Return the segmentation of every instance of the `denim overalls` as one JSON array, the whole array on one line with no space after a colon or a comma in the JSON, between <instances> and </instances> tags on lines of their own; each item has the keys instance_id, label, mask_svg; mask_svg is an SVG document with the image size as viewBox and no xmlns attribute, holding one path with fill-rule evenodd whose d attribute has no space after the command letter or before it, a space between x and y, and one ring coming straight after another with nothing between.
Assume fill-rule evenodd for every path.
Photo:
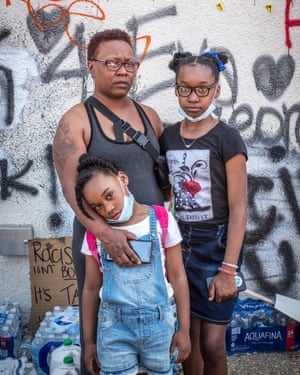
<instances>
[{"instance_id":1,"label":"denim overalls","mask_svg":"<svg viewBox=\"0 0 300 375\"><path fill-rule=\"evenodd\" d=\"M164 279L160 248L156 225L156 216L153 208L149 206L150 226L149 234L138 239L152 240L151 263L129 268L121 268L113 262L106 259L106 252L101 245L101 261L103 269L103 280L102 295L98 318L98 327L97 340L98 356L101 366L100 374L106 375L111 374L125 375L137 373L137 369L146 371L150 375L172 374L169 352L171 340L174 333L176 318L176 306L173 298L169 299Z\"/></svg>"}]
</instances>

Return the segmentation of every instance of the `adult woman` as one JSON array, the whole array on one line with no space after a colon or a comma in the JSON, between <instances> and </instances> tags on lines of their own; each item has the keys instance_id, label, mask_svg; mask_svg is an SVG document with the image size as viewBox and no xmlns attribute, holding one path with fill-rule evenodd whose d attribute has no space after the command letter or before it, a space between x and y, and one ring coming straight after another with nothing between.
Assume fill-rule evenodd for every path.
<instances>
[{"instance_id":1,"label":"adult woman","mask_svg":"<svg viewBox=\"0 0 300 375\"><path fill-rule=\"evenodd\" d=\"M163 204L163 196L157 184L153 171L153 162L149 154L139 147L129 136L125 135L123 140L116 140L114 124L101 113L83 103L79 103L74 106L63 115L58 125L53 145L53 154L55 165L63 190L66 199L76 215L73 228L73 258L78 283L79 307L81 303L81 294L84 281L85 260L80 250L86 227L100 239L116 263L121 266L132 266L139 262L138 258L128 245L127 240L136 238L132 233L111 229L99 216L95 216L90 207L85 207L94 220L87 218L78 208L75 197L74 188L77 177L77 168L79 156L83 153L93 154L105 157L114 161L125 171L130 180L130 190L140 202L147 204ZM161 121L155 111L148 106L142 105L147 121L141 118L134 103L128 95L136 74L139 64L135 59L129 35L126 32L116 29L96 33L91 39L88 46L88 68L94 82L94 90L93 97L100 101L113 112L125 121L129 122L133 128L146 135L155 147L159 149L157 138L161 135L163 128ZM85 373L82 368L81 373Z\"/></svg>"},{"instance_id":2,"label":"adult woman","mask_svg":"<svg viewBox=\"0 0 300 375\"><path fill-rule=\"evenodd\" d=\"M189 53L176 53L169 67L176 72L176 82L175 91L180 105L179 112L185 118L173 126L166 128L161 138L161 151L166 154L173 186L175 202L175 211L183 237L183 257L190 288L192 353L184 365L184 372L189 375L227 375L226 350L225 341L226 325L230 321L237 294L237 290L234 277L241 264L241 251L246 223L247 183L246 163L247 155L246 148L237 130L218 120L213 114L215 107L214 100L220 95L219 72L225 69L226 55L208 52L198 56L193 56ZM211 276L213 280L208 288L207 281Z\"/></svg>"}]
</instances>

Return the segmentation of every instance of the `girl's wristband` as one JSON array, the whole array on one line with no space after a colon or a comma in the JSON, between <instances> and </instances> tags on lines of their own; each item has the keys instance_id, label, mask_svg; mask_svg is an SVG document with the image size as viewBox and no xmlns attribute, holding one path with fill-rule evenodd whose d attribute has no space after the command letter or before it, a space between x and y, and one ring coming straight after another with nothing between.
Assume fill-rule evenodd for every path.
<instances>
[{"instance_id":1,"label":"girl's wristband","mask_svg":"<svg viewBox=\"0 0 300 375\"><path fill-rule=\"evenodd\" d=\"M224 273L232 276L236 276L237 274L237 272L235 271L231 271L221 267L219 267L218 270L219 272L223 272Z\"/></svg>"},{"instance_id":2,"label":"girl's wristband","mask_svg":"<svg viewBox=\"0 0 300 375\"><path fill-rule=\"evenodd\" d=\"M230 268L238 269L238 265L230 263L228 263L224 261L223 260L222 265L226 266Z\"/></svg>"}]
</instances>

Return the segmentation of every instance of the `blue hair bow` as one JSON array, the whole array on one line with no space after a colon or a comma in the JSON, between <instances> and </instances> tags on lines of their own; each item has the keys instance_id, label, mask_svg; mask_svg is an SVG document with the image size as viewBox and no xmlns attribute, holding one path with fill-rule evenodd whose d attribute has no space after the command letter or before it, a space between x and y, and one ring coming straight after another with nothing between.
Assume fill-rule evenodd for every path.
<instances>
[{"instance_id":1,"label":"blue hair bow","mask_svg":"<svg viewBox=\"0 0 300 375\"><path fill-rule=\"evenodd\" d=\"M225 70L226 68L216 52L206 52L202 54L206 56L209 55L207 56L212 56L216 58L218 67L218 70L221 71Z\"/></svg>"}]
</instances>

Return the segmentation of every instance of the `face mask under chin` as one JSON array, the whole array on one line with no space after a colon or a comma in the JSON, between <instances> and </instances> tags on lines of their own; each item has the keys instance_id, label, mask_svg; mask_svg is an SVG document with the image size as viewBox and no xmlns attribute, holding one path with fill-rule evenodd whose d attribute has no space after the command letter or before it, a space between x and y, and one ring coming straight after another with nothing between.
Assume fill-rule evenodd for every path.
<instances>
[{"instance_id":1,"label":"face mask under chin","mask_svg":"<svg viewBox=\"0 0 300 375\"><path fill-rule=\"evenodd\" d=\"M120 216L117 220L109 219L105 219L107 223L112 224L118 224L126 222L131 218L133 214L134 204L134 199L133 195L129 192L129 195L125 195L124 193L123 202L123 208Z\"/></svg>"},{"instance_id":2,"label":"face mask under chin","mask_svg":"<svg viewBox=\"0 0 300 375\"><path fill-rule=\"evenodd\" d=\"M206 111L199 116L197 117L192 117L186 114L182 108L180 106L178 110L178 111L181 116L187 119L192 122L197 122L203 120L207 118L213 113L216 108L216 106L214 100L213 100L209 107L206 110Z\"/></svg>"}]
</instances>

